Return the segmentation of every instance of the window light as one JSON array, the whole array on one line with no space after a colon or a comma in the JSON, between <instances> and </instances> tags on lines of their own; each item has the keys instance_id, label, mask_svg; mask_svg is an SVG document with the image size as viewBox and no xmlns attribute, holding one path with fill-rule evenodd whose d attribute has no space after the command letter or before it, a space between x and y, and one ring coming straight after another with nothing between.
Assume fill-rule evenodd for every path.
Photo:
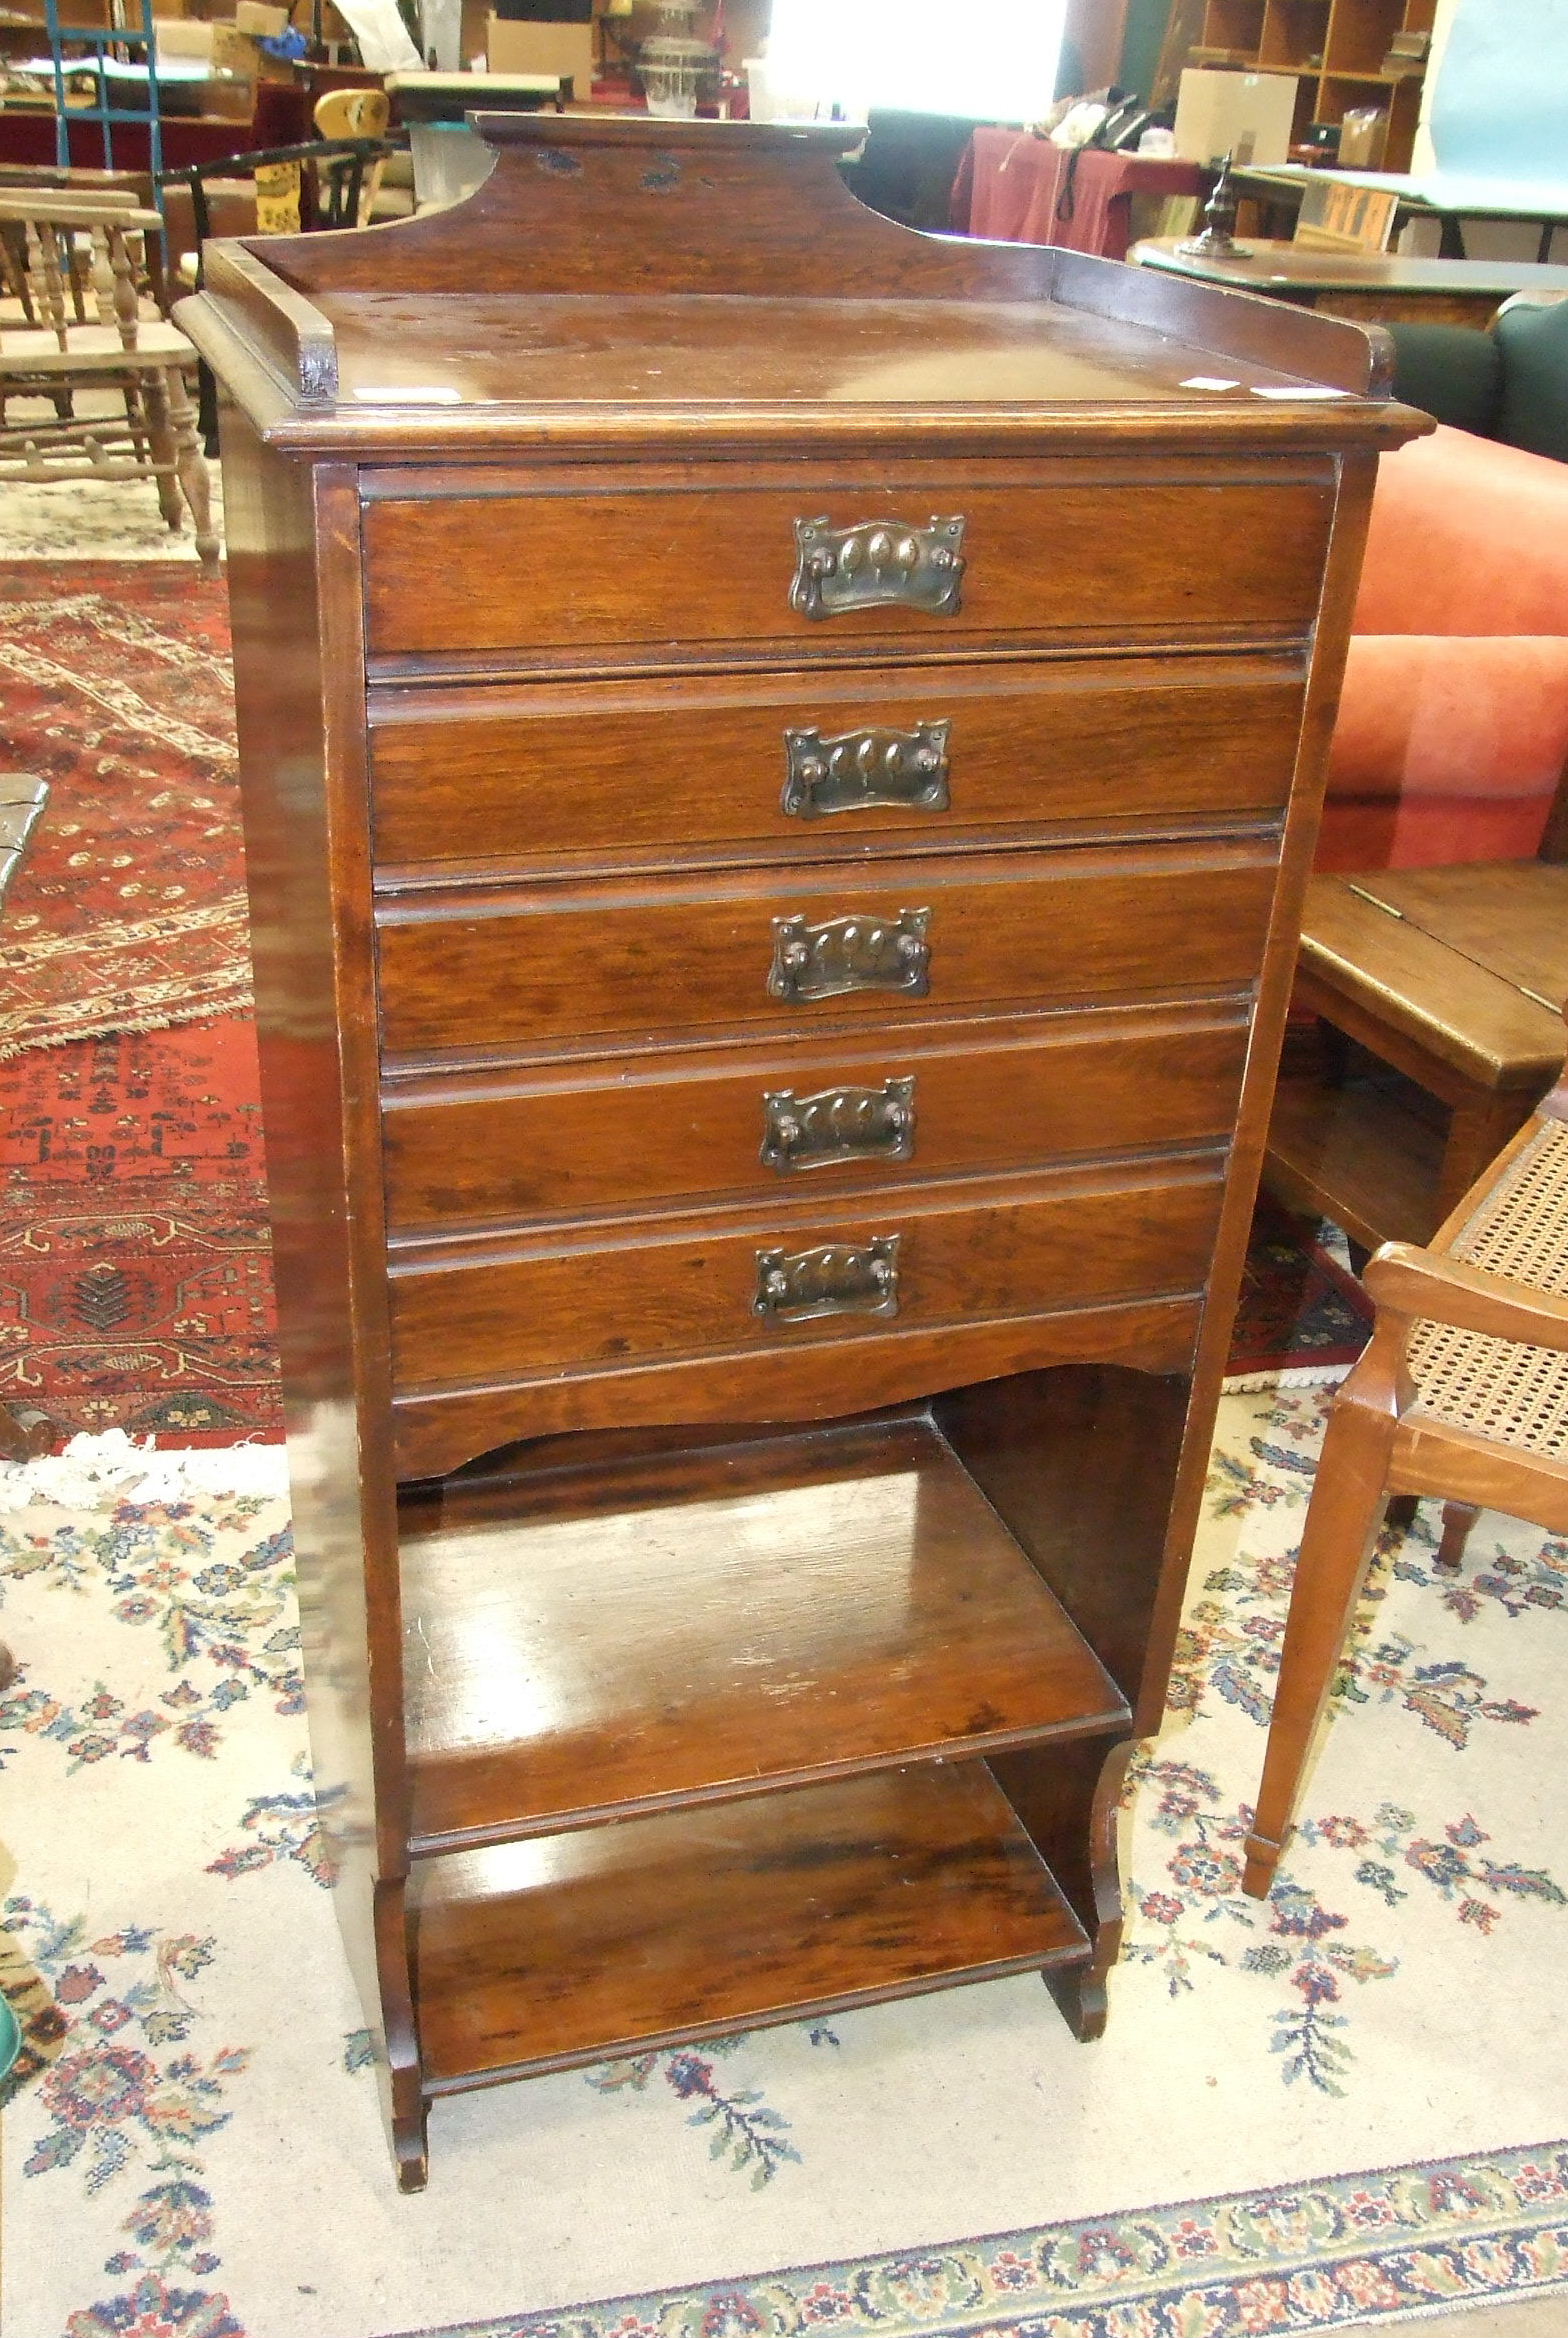
<instances>
[{"instance_id":1,"label":"window light","mask_svg":"<svg viewBox=\"0 0 1568 2338\"><path fill-rule=\"evenodd\" d=\"M848 119L863 119L869 106L1012 122L1038 119L1051 105L1063 32L1065 0L774 0L768 50L768 78L774 88L814 99L822 116L837 104Z\"/></svg>"}]
</instances>

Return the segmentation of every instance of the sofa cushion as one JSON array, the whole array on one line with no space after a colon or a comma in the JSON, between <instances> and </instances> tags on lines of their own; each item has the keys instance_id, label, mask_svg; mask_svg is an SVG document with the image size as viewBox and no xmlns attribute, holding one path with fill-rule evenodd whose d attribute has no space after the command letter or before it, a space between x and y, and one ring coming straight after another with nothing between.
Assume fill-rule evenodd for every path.
<instances>
[{"instance_id":1,"label":"sofa cushion","mask_svg":"<svg viewBox=\"0 0 1568 2338\"><path fill-rule=\"evenodd\" d=\"M1353 629L1358 635L1568 635L1568 464L1442 426L1381 460Z\"/></svg>"},{"instance_id":2,"label":"sofa cushion","mask_svg":"<svg viewBox=\"0 0 1568 2338\"><path fill-rule=\"evenodd\" d=\"M1430 865L1456 861L1529 857L1535 851L1568 753L1568 636L1471 637L1398 635L1354 637L1350 645L1344 689L1330 751L1327 810L1316 864L1319 868Z\"/></svg>"}]
</instances>

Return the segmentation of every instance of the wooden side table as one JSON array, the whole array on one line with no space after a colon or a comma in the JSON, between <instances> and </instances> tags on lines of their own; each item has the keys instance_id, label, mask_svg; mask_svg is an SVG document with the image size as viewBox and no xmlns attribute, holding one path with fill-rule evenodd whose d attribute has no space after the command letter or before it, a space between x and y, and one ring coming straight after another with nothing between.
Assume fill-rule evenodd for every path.
<instances>
[{"instance_id":1,"label":"wooden side table","mask_svg":"<svg viewBox=\"0 0 1568 2338\"><path fill-rule=\"evenodd\" d=\"M1127 256L1132 263L1236 290L1243 290L1361 322L1444 324L1484 329L1503 301L1522 291L1568 292L1568 267L1409 255L1332 252L1248 235L1234 256L1204 257L1183 252L1180 238L1149 238L1134 244Z\"/></svg>"},{"instance_id":2,"label":"wooden side table","mask_svg":"<svg viewBox=\"0 0 1568 2338\"><path fill-rule=\"evenodd\" d=\"M1522 862L1316 876L1308 889L1295 999L1327 1025L1327 1043L1316 1065L1291 1060L1281 1074L1270 1131L1265 1183L1287 1207L1329 1216L1369 1249L1389 1239L1424 1242L1526 1118L1563 1064L1561 1003L1568 992L1568 865ZM1417 1086L1430 1108L1394 1083L1347 1076L1350 1040Z\"/></svg>"}]
</instances>

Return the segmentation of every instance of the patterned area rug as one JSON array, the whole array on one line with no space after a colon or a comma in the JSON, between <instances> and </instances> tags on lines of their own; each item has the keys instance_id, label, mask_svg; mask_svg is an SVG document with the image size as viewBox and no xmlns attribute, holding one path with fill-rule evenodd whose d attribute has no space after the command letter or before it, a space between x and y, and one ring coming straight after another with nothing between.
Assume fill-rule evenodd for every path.
<instances>
[{"instance_id":1,"label":"patterned area rug","mask_svg":"<svg viewBox=\"0 0 1568 2338\"><path fill-rule=\"evenodd\" d=\"M251 1023L238 1017L156 1033L122 1034L24 1052L0 1067L0 1396L41 1408L65 1430L120 1428L178 1445L222 1444L281 1432L255 1046Z\"/></svg>"},{"instance_id":2,"label":"patterned area rug","mask_svg":"<svg viewBox=\"0 0 1568 2338\"><path fill-rule=\"evenodd\" d=\"M73 564L12 570L0 609L0 764L50 781L51 799L10 894L0 946L0 1054L109 1032L147 1030L243 1009L251 996L224 592L221 583L159 563Z\"/></svg>"},{"instance_id":3,"label":"patterned area rug","mask_svg":"<svg viewBox=\"0 0 1568 2338\"><path fill-rule=\"evenodd\" d=\"M0 1938L28 2045L2 2118L6 2241L0 2313L10 2338L800 2338L815 2329L853 2338L1193 2338L1360 2327L1458 2303L1568 2290L1568 2036L1560 2006L1568 1927L1560 1780L1568 1749L1568 1543L1486 1516L1457 1584L1433 1576L1434 1517L1385 1544L1299 1837L1267 1908L1240 1895L1238 1855L1324 1400L1308 1390L1226 1398L1171 1721L1138 1780L1129 1833L1133 1920L1104 2041L1080 2048L1029 1977L507 2087L437 2106L430 2191L409 2201L395 2193L313 1833L278 1454L264 1449L110 1464L93 1484L69 1459L7 1474L12 1500L48 1497L0 1514L0 1630L25 1667L0 1709L7 1778L0 1842Z\"/></svg>"},{"instance_id":4,"label":"patterned area rug","mask_svg":"<svg viewBox=\"0 0 1568 2338\"><path fill-rule=\"evenodd\" d=\"M1373 1313L1370 1301L1348 1263L1348 1250L1338 1229L1289 1214L1262 1194L1255 1211L1227 1365L1227 1387L1238 1389L1326 1384L1340 1379L1359 1356L1370 1335Z\"/></svg>"}]
</instances>

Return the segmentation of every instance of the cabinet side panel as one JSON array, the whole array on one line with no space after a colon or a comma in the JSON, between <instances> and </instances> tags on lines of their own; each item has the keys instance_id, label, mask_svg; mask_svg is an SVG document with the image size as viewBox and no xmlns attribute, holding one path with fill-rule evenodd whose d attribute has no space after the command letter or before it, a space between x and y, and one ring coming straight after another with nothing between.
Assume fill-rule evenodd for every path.
<instances>
[{"instance_id":1,"label":"cabinet side panel","mask_svg":"<svg viewBox=\"0 0 1568 2338\"><path fill-rule=\"evenodd\" d=\"M353 927L368 917L368 880L356 874L353 743L343 744L342 601L352 563L319 540L312 472L269 451L232 407L223 416L223 458L239 736L270 1208L312 1750L322 1819L338 1867L337 1912L369 2024L399 2058L396 2032L408 2028L375 1943L374 1884L406 1872L395 1504L385 1439L385 1310L355 1260L365 1203L380 1224L373 1162L360 1171L357 1044L373 1039L366 948L355 959ZM355 1022L354 986L362 979L366 995Z\"/></svg>"},{"instance_id":2,"label":"cabinet side panel","mask_svg":"<svg viewBox=\"0 0 1568 2338\"><path fill-rule=\"evenodd\" d=\"M951 1391L933 1406L938 1425L1130 1702L1138 1694L1189 1395L1187 1377L1095 1363L1037 1371Z\"/></svg>"},{"instance_id":3,"label":"cabinet side panel","mask_svg":"<svg viewBox=\"0 0 1568 2338\"><path fill-rule=\"evenodd\" d=\"M1303 901L1320 822L1330 740L1342 685L1377 464L1374 454L1341 457L1339 489L1315 627L1299 747L1231 1157L1194 1372L1193 1389L1137 1714L1139 1734L1153 1734L1163 1711L1260 1173L1299 944Z\"/></svg>"}]
</instances>

